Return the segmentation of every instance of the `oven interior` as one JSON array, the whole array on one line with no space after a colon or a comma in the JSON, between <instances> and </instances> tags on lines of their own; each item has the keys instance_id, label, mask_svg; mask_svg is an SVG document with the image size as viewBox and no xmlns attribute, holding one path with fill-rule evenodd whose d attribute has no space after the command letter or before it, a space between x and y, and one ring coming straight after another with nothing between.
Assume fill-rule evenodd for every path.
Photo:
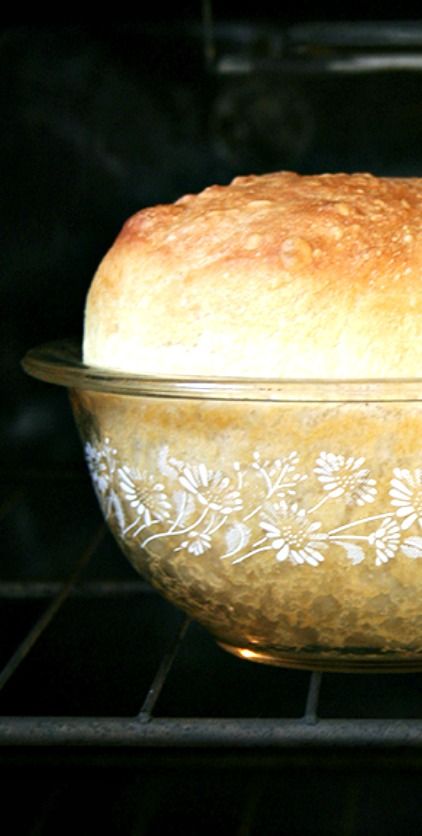
<instances>
[{"instance_id":1,"label":"oven interior","mask_svg":"<svg viewBox=\"0 0 422 836\"><path fill-rule=\"evenodd\" d=\"M422 23L412 20L309 19L245 7L230 12L208 2L163 21L158 13L138 24L6 26L0 40L3 193L2 202L2 377L0 485L1 567L0 764L4 820L15 834L68 834L75 830L123 834L219 833L234 836L253 834L389 834L418 832L421 824L422 675L319 674L255 665L227 656L199 626L186 620L133 573L105 529L82 459L65 392L27 378L20 369L21 356L35 344L81 333L84 300L94 269L126 217L144 205L168 201L213 182L227 182L236 174L289 168L304 172L369 170L377 174L410 176L422 173Z\"/></svg>"}]
</instances>

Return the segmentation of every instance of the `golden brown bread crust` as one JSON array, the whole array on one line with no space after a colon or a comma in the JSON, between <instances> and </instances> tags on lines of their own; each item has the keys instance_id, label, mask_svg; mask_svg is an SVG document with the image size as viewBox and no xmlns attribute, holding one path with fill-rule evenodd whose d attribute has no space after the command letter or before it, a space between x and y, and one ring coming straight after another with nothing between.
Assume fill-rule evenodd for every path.
<instances>
[{"instance_id":1,"label":"golden brown bread crust","mask_svg":"<svg viewBox=\"0 0 422 836\"><path fill-rule=\"evenodd\" d=\"M422 376L422 179L377 178L367 174L332 174L305 176L287 172L237 178L228 186L212 186L198 195L187 195L174 204L145 209L129 219L97 271L87 299L84 344L84 363L133 373L288 378L370 378Z\"/></svg>"}]
</instances>

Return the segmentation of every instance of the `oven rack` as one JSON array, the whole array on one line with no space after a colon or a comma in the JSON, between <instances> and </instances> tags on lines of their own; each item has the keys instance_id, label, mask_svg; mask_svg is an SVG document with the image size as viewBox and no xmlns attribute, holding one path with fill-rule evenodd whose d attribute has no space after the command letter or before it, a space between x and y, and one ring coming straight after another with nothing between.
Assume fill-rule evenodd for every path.
<instances>
[{"instance_id":1,"label":"oven rack","mask_svg":"<svg viewBox=\"0 0 422 836\"><path fill-rule=\"evenodd\" d=\"M271 668L238 660L223 652L201 628L187 620L133 573L106 531L85 473L77 468L53 468L0 472L0 527L3 533L3 569L0 590L3 642L0 679L0 747L115 747L144 749L248 750L273 752L363 750L418 754L422 748L422 675L322 674Z\"/></svg>"},{"instance_id":2,"label":"oven rack","mask_svg":"<svg viewBox=\"0 0 422 836\"><path fill-rule=\"evenodd\" d=\"M265 20L265 14L258 20L243 18L220 19L211 0L203 0L201 20L191 22L187 29L185 24L170 27L156 22L136 27L136 33L165 43L187 33L193 42L200 44L204 65L211 74L218 76L254 76L258 74L340 75L344 76L388 72L420 72L422 68L422 20L391 19L387 20L314 20L292 23ZM133 34L133 26L125 25L125 36Z\"/></svg>"}]
</instances>

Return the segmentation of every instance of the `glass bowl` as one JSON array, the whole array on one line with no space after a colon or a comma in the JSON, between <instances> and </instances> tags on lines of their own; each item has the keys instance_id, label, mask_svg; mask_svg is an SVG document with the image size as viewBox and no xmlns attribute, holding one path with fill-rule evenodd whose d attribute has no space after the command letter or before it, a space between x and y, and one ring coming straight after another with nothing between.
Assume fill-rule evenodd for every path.
<instances>
[{"instance_id":1,"label":"glass bowl","mask_svg":"<svg viewBox=\"0 0 422 836\"><path fill-rule=\"evenodd\" d=\"M326 670L385 671L422 670L422 380L348 381L280 381L144 377L85 367L75 344L67 342L36 348L23 359L26 371L43 380L67 386L96 494L109 527L133 566L164 596L207 628L223 648L245 659L291 667Z\"/></svg>"}]
</instances>

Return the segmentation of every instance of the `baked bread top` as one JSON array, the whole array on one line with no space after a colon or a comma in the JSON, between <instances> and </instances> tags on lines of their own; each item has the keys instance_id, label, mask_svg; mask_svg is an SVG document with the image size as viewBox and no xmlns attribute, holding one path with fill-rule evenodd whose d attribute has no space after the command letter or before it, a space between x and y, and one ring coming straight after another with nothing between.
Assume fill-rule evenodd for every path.
<instances>
[{"instance_id":1,"label":"baked bread top","mask_svg":"<svg viewBox=\"0 0 422 836\"><path fill-rule=\"evenodd\" d=\"M101 263L91 285L86 304L83 356L88 365L138 374L288 378L402 378L422 376L422 179L377 178L368 174L330 174L307 176L283 172L259 176L237 177L229 186L212 186L197 195L186 195L172 205L160 205L140 211L126 222L120 234Z\"/></svg>"}]
</instances>

